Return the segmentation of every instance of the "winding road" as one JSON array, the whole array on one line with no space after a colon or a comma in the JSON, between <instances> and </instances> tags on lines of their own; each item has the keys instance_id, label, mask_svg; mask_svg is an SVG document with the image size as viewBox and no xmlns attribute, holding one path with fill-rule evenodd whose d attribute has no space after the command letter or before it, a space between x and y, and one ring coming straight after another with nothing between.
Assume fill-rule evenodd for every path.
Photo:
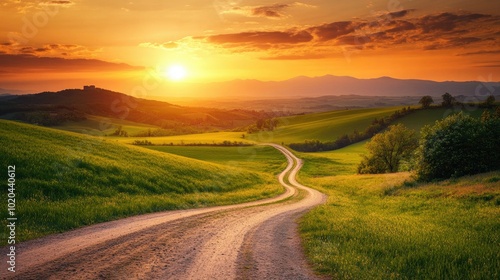
<instances>
[{"instance_id":1,"label":"winding road","mask_svg":"<svg viewBox=\"0 0 500 280\"><path fill-rule=\"evenodd\" d=\"M22 243L17 246L17 269L15 273L8 273L4 262L0 274L3 279L261 279L322 279L311 271L303 253L298 233L296 219L312 208L326 201L326 195L302 185L296 181L296 176L302 165L302 161L285 148L275 144L265 144L275 147L287 157L288 167L278 176L279 182L287 189L283 194L275 198L235 205L164 212L138 216L95 225ZM297 196L299 189L303 190L305 194Z\"/></svg>"}]
</instances>

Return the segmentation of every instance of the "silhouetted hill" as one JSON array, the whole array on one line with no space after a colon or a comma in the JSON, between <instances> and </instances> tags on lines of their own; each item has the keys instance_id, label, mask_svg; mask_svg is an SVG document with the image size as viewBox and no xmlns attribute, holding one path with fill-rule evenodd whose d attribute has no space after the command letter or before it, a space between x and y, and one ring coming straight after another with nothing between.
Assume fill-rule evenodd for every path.
<instances>
[{"instance_id":1,"label":"silhouetted hill","mask_svg":"<svg viewBox=\"0 0 500 280\"><path fill-rule=\"evenodd\" d=\"M45 92L27 95L19 95L0 103L0 115L13 115L17 113L38 111L49 112L71 111L73 115L87 114L156 125L162 127L168 124L187 125L207 125L217 127L229 128L255 121L256 119L264 117L263 113L247 110L228 110L177 106L170 103L133 97L121 93L98 88L88 88L86 89L68 89L57 92Z\"/></svg>"}]
</instances>

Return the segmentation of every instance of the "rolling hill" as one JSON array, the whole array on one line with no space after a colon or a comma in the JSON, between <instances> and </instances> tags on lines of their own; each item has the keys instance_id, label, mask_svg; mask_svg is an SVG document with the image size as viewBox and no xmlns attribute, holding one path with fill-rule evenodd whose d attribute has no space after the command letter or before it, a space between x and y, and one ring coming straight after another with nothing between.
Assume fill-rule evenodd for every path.
<instances>
[{"instance_id":1,"label":"rolling hill","mask_svg":"<svg viewBox=\"0 0 500 280\"><path fill-rule=\"evenodd\" d=\"M48 92L26 95L19 95L0 102L0 117L10 119L36 119L31 123L36 123L40 118L51 119L51 123L62 124L60 120L80 121L88 115L124 120L139 123L143 123L169 129L184 126L198 126L208 128L233 128L248 125L266 114L248 110L228 110L179 106L164 102L133 97L122 93L91 87L86 87L82 89L69 89L57 92Z\"/></svg>"},{"instance_id":2,"label":"rolling hill","mask_svg":"<svg viewBox=\"0 0 500 280\"><path fill-rule=\"evenodd\" d=\"M300 142L307 140L331 141L336 139L340 136L347 133L352 133L354 130L363 131L368 127L375 118L382 118L390 115L403 107L389 107L385 108L377 108L361 109L343 110L284 117L279 119L280 124L276 130L269 132L251 134L246 138L257 141L268 141L278 143L284 142L286 144Z\"/></svg>"},{"instance_id":3,"label":"rolling hill","mask_svg":"<svg viewBox=\"0 0 500 280\"><path fill-rule=\"evenodd\" d=\"M18 240L25 240L86 225L137 214L165 210L237 203L277 195L282 189L270 174L255 172L177 156L132 146L109 142L97 137L93 137L15 122L0 120L0 162L6 171L8 165L15 165L16 177L17 216L22 217L23 226L18 229ZM1 195L6 202L7 192Z\"/></svg>"}]
</instances>

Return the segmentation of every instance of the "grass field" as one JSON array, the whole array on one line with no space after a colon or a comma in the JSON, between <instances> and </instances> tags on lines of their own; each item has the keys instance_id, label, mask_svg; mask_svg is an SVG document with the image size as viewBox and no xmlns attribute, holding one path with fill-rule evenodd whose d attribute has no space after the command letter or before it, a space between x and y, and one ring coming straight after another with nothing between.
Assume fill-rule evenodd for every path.
<instances>
[{"instance_id":1,"label":"grass field","mask_svg":"<svg viewBox=\"0 0 500 280\"><path fill-rule=\"evenodd\" d=\"M351 133L356 129L363 132L371 123L374 119L389 116L397 110L402 109L402 107L390 107L388 108L381 108L359 109L333 111L324 113L318 113L280 118L280 124L276 130L271 132L256 133L248 135L248 139L254 140L260 142L268 142L283 143L287 144L301 142L308 140L333 141L342 135Z\"/></svg>"},{"instance_id":2,"label":"grass field","mask_svg":"<svg viewBox=\"0 0 500 280\"><path fill-rule=\"evenodd\" d=\"M329 195L327 204L314 209L300 220L300 229L308 256L316 270L335 279L499 279L500 272L500 171L430 184L415 184L409 172L383 175L354 175L360 154L364 149L363 144L359 143L337 151L298 155L305 159L305 165L300 174L300 181Z\"/></svg>"},{"instance_id":3,"label":"grass field","mask_svg":"<svg viewBox=\"0 0 500 280\"><path fill-rule=\"evenodd\" d=\"M99 136L103 136L111 134L116 131L117 127L121 126L123 131L126 131L129 135L133 135L150 129L157 129L160 128L152 125L139 123L118 119L109 118L97 116L88 115L86 120L77 122L67 122L62 125L53 127L54 128L78 133Z\"/></svg>"},{"instance_id":4,"label":"grass field","mask_svg":"<svg viewBox=\"0 0 500 280\"><path fill-rule=\"evenodd\" d=\"M433 124L437 121L442 119L453 113L457 113L461 111L473 117L479 118L483 112L484 109L477 108L473 108L469 110L458 110L460 111L444 108L433 108L431 109L423 110L419 110L415 112L396 121L394 124L401 123L407 127L414 130L418 133L424 125Z\"/></svg>"},{"instance_id":5,"label":"grass field","mask_svg":"<svg viewBox=\"0 0 500 280\"><path fill-rule=\"evenodd\" d=\"M238 203L277 195L284 190L271 174L196 160L141 148L112 142L98 138L8 121L0 121L0 140L1 164L6 170L8 165L16 165L16 178L17 216L22 218L22 226L17 229L17 240L25 240L82 226L132 215L156 211ZM6 223L5 212L3 212L2 224ZM4 192L1 197L5 202L7 193ZM3 246L8 238L2 238Z\"/></svg>"},{"instance_id":6,"label":"grass field","mask_svg":"<svg viewBox=\"0 0 500 280\"><path fill-rule=\"evenodd\" d=\"M256 142L251 140L242 138L242 132L215 132L211 133L192 134L172 136L158 137L107 137L107 139L118 142L127 144L131 144L137 140L141 141L143 140L147 140L154 144L159 145L168 145L173 144L173 145L196 144L208 144L208 145L221 143L225 141L236 142L242 142L248 144L253 144Z\"/></svg>"},{"instance_id":7,"label":"grass field","mask_svg":"<svg viewBox=\"0 0 500 280\"><path fill-rule=\"evenodd\" d=\"M223 147L187 146L146 146L146 148L195 159L211 162L227 166L236 167L254 171L263 172L271 174L278 174L285 169L287 164L286 159L281 152L272 147L266 146Z\"/></svg>"}]
</instances>

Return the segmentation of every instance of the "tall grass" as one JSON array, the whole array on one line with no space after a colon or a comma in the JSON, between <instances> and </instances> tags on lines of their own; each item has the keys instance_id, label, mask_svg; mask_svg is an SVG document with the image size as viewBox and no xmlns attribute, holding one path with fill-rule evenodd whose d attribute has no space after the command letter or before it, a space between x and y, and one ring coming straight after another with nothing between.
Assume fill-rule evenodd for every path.
<instances>
[{"instance_id":1,"label":"tall grass","mask_svg":"<svg viewBox=\"0 0 500 280\"><path fill-rule=\"evenodd\" d=\"M272 175L172 155L137 147L114 143L97 138L7 121L0 121L0 164L6 171L8 165L16 165L16 181L17 215L20 220L17 236L18 240L25 240L90 224L114 219L125 216L164 210L237 203L276 195L282 191L282 187L278 185ZM6 201L5 191L2 195L2 201Z\"/></svg>"}]
</instances>

